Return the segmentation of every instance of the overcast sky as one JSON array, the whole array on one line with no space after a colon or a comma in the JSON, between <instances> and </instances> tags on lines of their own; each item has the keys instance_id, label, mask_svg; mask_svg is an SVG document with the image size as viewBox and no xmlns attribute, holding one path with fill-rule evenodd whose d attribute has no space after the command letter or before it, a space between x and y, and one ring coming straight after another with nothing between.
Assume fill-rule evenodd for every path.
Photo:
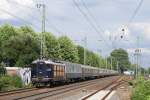
<instances>
[{"instance_id":1,"label":"overcast sky","mask_svg":"<svg viewBox=\"0 0 150 100\"><path fill-rule=\"evenodd\" d=\"M108 56L112 49L117 48L121 48L125 49L129 52L130 60L133 62L135 62L133 57L135 49L137 48L137 37L139 37L139 48L141 48L141 65L144 67L148 67L150 64L150 59L149 61L150 55L150 12L149 14L150 9L149 4L150 6L150 0L144 0L140 8L137 13L134 17L131 22L129 21L131 17L134 13L138 5L141 0L4 0L0 0L0 23L1 25L5 23L10 23L16 26L27 25L31 25L36 31L40 31L41 25L41 9L36 8L36 4L44 2L46 5L46 31L51 32L57 36L66 35L70 37L76 44L84 45L83 39L87 36L87 48L95 52L101 52L103 57ZM121 32L122 28L125 28L125 33ZM121 35L123 35L123 39L120 38ZM82 14L78 9L82 10ZM74 1L77 3L75 5ZM79 8L77 9L77 4Z\"/></svg>"}]
</instances>

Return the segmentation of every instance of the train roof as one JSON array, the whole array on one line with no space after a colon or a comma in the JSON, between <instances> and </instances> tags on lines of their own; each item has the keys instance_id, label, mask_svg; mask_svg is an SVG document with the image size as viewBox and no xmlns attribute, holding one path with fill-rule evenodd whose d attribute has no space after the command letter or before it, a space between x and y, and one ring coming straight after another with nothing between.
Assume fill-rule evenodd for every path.
<instances>
[{"instance_id":1,"label":"train roof","mask_svg":"<svg viewBox=\"0 0 150 100\"><path fill-rule=\"evenodd\" d=\"M34 64L40 62L44 62L46 64L50 64L61 65L65 65L61 63L56 63L51 60L47 59L38 59L36 60L35 60L31 63Z\"/></svg>"},{"instance_id":2,"label":"train roof","mask_svg":"<svg viewBox=\"0 0 150 100\"><path fill-rule=\"evenodd\" d=\"M81 64L69 62L67 61L58 61L58 62L66 64L65 63L75 64L77 65L81 65Z\"/></svg>"},{"instance_id":3,"label":"train roof","mask_svg":"<svg viewBox=\"0 0 150 100\"><path fill-rule=\"evenodd\" d=\"M86 65L81 65L82 68L94 69L99 69L96 67L94 67Z\"/></svg>"}]
</instances>

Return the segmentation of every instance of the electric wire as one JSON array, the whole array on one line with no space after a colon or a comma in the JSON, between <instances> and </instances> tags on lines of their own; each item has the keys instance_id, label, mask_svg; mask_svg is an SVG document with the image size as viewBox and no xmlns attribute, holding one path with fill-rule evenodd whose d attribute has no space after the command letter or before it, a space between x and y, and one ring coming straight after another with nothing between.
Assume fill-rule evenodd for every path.
<instances>
[{"instance_id":1,"label":"electric wire","mask_svg":"<svg viewBox=\"0 0 150 100\"><path fill-rule=\"evenodd\" d=\"M12 0L7 0L8 3L12 3L20 6L28 8L28 9L37 10L36 8L22 4Z\"/></svg>"},{"instance_id":2,"label":"electric wire","mask_svg":"<svg viewBox=\"0 0 150 100\"><path fill-rule=\"evenodd\" d=\"M105 31L103 30L103 28L99 26L99 24L97 22L93 14L91 12L90 9L87 7L86 3L84 2L84 0L80 0L83 6L87 10L88 14L91 17L91 19L93 19L94 22L93 23L95 23L95 25L97 26L98 29L100 29L104 33ZM98 34L101 35L101 36L105 43L105 44L109 44L107 43L107 40L105 40L105 38L101 35L101 32L99 32ZM113 50L115 48L113 45L111 46ZM112 44L114 44L112 43ZM112 42L113 42L113 41Z\"/></svg>"},{"instance_id":3,"label":"electric wire","mask_svg":"<svg viewBox=\"0 0 150 100\"><path fill-rule=\"evenodd\" d=\"M91 13L90 9L89 9L84 1L85 0L80 0L84 8L87 10L88 14L91 18L91 20L92 18L94 22L99 29L101 29L102 32L104 32L103 28L99 26L99 23L98 25L96 18L95 20L95 16Z\"/></svg>"},{"instance_id":4,"label":"electric wire","mask_svg":"<svg viewBox=\"0 0 150 100\"><path fill-rule=\"evenodd\" d=\"M100 34L100 33L98 29L97 28L89 18L84 11L80 8L75 0L73 0L73 2L76 7L84 17L89 24L95 31L99 36ZM107 44L105 40L104 40L106 44L108 47L109 48L110 47L109 44ZM102 35L101 38L103 38Z\"/></svg>"},{"instance_id":5,"label":"electric wire","mask_svg":"<svg viewBox=\"0 0 150 100\"><path fill-rule=\"evenodd\" d=\"M136 7L133 13L126 24L124 24L124 27L129 28L130 25L133 21L140 9L142 5L144 0L140 0L140 1ZM125 34L126 30L125 28L122 28L121 32L122 32L121 35L122 33L122 38ZM132 44L130 40L128 40L131 44ZM116 34L119 35L120 33Z\"/></svg>"},{"instance_id":6,"label":"electric wire","mask_svg":"<svg viewBox=\"0 0 150 100\"><path fill-rule=\"evenodd\" d=\"M8 11L0 8L0 12L1 11L15 18L20 20L25 23L36 27L38 29L40 28L36 25L34 25L30 22L20 17L15 15L16 14L11 13Z\"/></svg>"},{"instance_id":7,"label":"electric wire","mask_svg":"<svg viewBox=\"0 0 150 100\"><path fill-rule=\"evenodd\" d=\"M19 3L15 1L7 0L8 3L12 3L22 7L24 7L38 12L41 13L41 11L39 9L32 7L22 4ZM53 24L46 18L45 21L46 19L46 25L47 23L49 27L50 25L50 28L54 30L56 32L60 34L64 32L61 31ZM34 17L36 16L28 15L31 16L33 18L35 19L33 20L37 20L35 21L40 22ZM37 0L36 0L36 4L37 2Z\"/></svg>"},{"instance_id":8,"label":"electric wire","mask_svg":"<svg viewBox=\"0 0 150 100\"><path fill-rule=\"evenodd\" d=\"M130 18L128 23L131 23L137 14L140 9L142 5L144 0L140 0L140 1L133 13L131 17L132 18Z\"/></svg>"}]
</instances>

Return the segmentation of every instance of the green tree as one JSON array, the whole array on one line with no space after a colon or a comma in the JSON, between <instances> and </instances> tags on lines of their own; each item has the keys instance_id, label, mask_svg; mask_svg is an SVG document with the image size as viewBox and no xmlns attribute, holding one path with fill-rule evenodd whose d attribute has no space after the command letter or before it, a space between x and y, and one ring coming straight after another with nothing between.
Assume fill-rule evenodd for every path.
<instances>
[{"instance_id":1,"label":"green tree","mask_svg":"<svg viewBox=\"0 0 150 100\"><path fill-rule=\"evenodd\" d=\"M46 32L45 34L44 32L46 42L45 43L46 47L47 57L53 59L58 59L56 60L61 59L60 49L60 45L58 41L55 36L48 32Z\"/></svg>"},{"instance_id":2,"label":"green tree","mask_svg":"<svg viewBox=\"0 0 150 100\"><path fill-rule=\"evenodd\" d=\"M116 62L120 63L119 64L119 67L122 73L124 70L125 70L130 68L131 66L131 64L129 60L128 54L125 50L121 49L116 49L112 51L110 57L109 58L109 62L111 58L112 60L114 69L116 69Z\"/></svg>"},{"instance_id":3,"label":"green tree","mask_svg":"<svg viewBox=\"0 0 150 100\"><path fill-rule=\"evenodd\" d=\"M78 52L77 48L70 39L66 36L61 36L61 38L60 36L58 40L60 45L61 60L75 62L77 63L79 61Z\"/></svg>"},{"instance_id":4,"label":"green tree","mask_svg":"<svg viewBox=\"0 0 150 100\"><path fill-rule=\"evenodd\" d=\"M39 56L39 49L40 51L39 46L40 48L38 41L36 32L35 34L30 27L25 27L27 26L23 27L22 27L18 29L16 27L15 31L16 29L16 35L10 37L6 40L4 41L6 42L1 45L2 49L2 51L3 61L9 65L10 66L23 66L27 64L31 63L32 60L38 58Z\"/></svg>"},{"instance_id":5,"label":"green tree","mask_svg":"<svg viewBox=\"0 0 150 100\"><path fill-rule=\"evenodd\" d=\"M1 51L0 56L0 61L1 63L3 59L2 52L2 44L3 44L10 38L12 37L10 36L15 36L17 34L15 29L12 25L8 24L5 24L1 26L0 29L0 53Z\"/></svg>"},{"instance_id":6,"label":"green tree","mask_svg":"<svg viewBox=\"0 0 150 100\"><path fill-rule=\"evenodd\" d=\"M105 68L106 67L106 62L102 57L95 53L91 51L87 50L86 51L86 57L87 55L86 60L86 64L91 66ZM77 46L78 49L79 61L80 64L84 64L84 58L83 60L84 56L84 48L81 46ZM107 63L108 67L109 65L109 63Z\"/></svg>"},{"instance_id":7,"label":"green tree","mask_svg":"<svg viewBox=\"0 0 150 100\"><path fill-rule=\"evenodd\" d=\"M100 67L100 59L98 55L90 51L87 51L87 64L91 66L98 67Z\"/></svg>"},{"instance_id":8,"label":"green tree","mask_svg":"<svg viewBox=\"0 0 150 100\"><path fill-rule=\"evenodd\" d=\"M83 47L78 45L77 47L78 51L79 61L80 64L84 64L84 48Z\"/></svg>"}]
</instances>

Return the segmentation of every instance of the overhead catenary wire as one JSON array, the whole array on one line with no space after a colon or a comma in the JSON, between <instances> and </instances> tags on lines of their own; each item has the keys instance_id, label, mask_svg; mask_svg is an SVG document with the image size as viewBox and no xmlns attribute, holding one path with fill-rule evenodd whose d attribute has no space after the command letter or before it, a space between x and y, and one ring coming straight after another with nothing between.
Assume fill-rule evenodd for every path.
<instances>
[{"instance_id":1,"label":"overhead catenary wire","mask_svg":"<svg viewBox=\"0 0 150 100\"><path fill-rule=\"evenodd\" d=\"M11 0L7 0L8 3L12 3L16 5L20 5L18 6L29 8L27 9L38 10L36 8L22 4L17 2L18 1Z\"/></svg>"},{"instance_id":2,"label":"overhead catenary wire","mask_svg":"<svg viewBox=\"0 0 150 100\"><path fill-rule=\"evenodd\" d=\"M112 46L109 46L109 44L107 44L108 43L104 40L103 35L102 37L99 31L95 25L94 23L93 25L93 23L84 11L80 8L75 0L73 0L73 2L76 7L84 17L90 26L94 29L97 34L101 36L101 38L102 38L108 47L108 48Z\"/></svg>"},{"instance_id":3,"label":"overhead catenary wire","mask_svg":"<svg viewBox=\"0 0 150 100\"><path fill-rule=\"evenodd\" d=\"M15 18L20 20L25 23L36 27L38 29L40 28L36 25L34 25L30 22L18 16L17 16L14 14L6 10L0 8L0 12L1 11Z\"/></svg>"},{"instance_id":4,"label":"overhead catenary wire","mask_svg":"<svg viewBox=\"0 0 150 100\"><path fill-rule=\"evenodd\" d=\"M129 20L128 24L132 22L135 17L140 9L142 5L144 0L140 0L140 2L138 4L131 17Z\"/></svg>"},{"instance_id":5,"label":"overhead catenary wire","mask_svg":"<svg viewBox=\"0 0 150 100\"><path fill-rule=\"evenodd\" d=\"M88 14L91 18L92 20L93 18L93 23L95 23L96 27L102 31L104 33L105 32L102 27L100 27L96 20L94 16L91 12L90 9L89 9L84 1L85 0L80 0L84 8L87 10ZM108 44L105 39L101 34L101 32L98 32L98 33L102 38L106 44ZM98 31L99 31L99 30L98 29Z\"/></svg>"},{"instance_id":6,"label":"overhead catenary wire","mask_svg":"<svg viewBox=\"0 0 150 100\"><path fill-rule=\"evenodd\" d=\"M84 1L85 0L80 0L84 8L87 10L88 14L91 18L91 20L92 18L94 22L99 29L101 29L102 32L104 32L103 28L99 26L99 23L98 25L96 18L95 20L95 16L91 13L90 9L89 9Z\"/></svg>"},{"instance_id":7,"label":"overhead catenary wire","mask_svg":"<svg viewBox=\"0 0 150 100\"><path fill-rule=\"evenodd\" d=\"M135 17L139 11L142 5L144 0L140 0L138 4L133 12L133 14L131 14L131 16L127 22L128 23L124 24L124 26L121 30L121 34L120 38L122 39L124 37L126 30L127 27L128 29L130 25L133 21ZM128 40L131 44L132 44L130 40ZM118 35L119 34L120 36L120 33L116 34Z\"/></svg>"},{"instance_id":8,"label":"overhead catenary wire","mask_svg":"<svg viewBox=\"0 0 150 100\"><path fill-rule=\"evenodd\" d=\"M9 0L6 1L11 4L12 3L17 5L18 6L22 7L36 11L39 13L41 13L41 11L39 9L32 7L22 4L19 3L15 1ZM49 27L50 25L51 30L52 29L59 34L64 33L62 31L58 29L55 25L46 18L45 21L46 19L46 25L47 23ZM39 22L35 17L36 16L28 15L31 16L33 18L35 19L33 20L37 20L35 21ZM36 1L35 5L37 2L38 4L37 0ZM35 1L34 0L34 2L35 2Z\"/></svg>"},{"instance_id":9,"label":"overhead catenary wire","mask_svg":"<svg viewBox=\"0 0 150 100\"><path fill-rule=\"evenodd\" d=\"M56 26L50 21L49 20L47 17L45 19L47 24L59 34L65 33L63 32L59 29L56 27L58 26ZM40 3L45 4L45 2L43 1ZM38 0L35 0L37 4L38 4ZM40 10L39 11L40 13Z\"/></svg>"},{"instance_id":10,"label":"overhead catenary wire","mask_svg":"<svg viewBox=\"0 0 150 100\"><path fill-rule=\"evenodd\" d=\"M144 0L140 0L140 1L135 9L133 13L126 24L124 24L127 29L133 21L135 17L139 11L142 5ZM125 30L125 29L123 27L122 32L126 31ZM125 33L123 33L123 34L124 34Z\"/></svg>"}]
</instances>

